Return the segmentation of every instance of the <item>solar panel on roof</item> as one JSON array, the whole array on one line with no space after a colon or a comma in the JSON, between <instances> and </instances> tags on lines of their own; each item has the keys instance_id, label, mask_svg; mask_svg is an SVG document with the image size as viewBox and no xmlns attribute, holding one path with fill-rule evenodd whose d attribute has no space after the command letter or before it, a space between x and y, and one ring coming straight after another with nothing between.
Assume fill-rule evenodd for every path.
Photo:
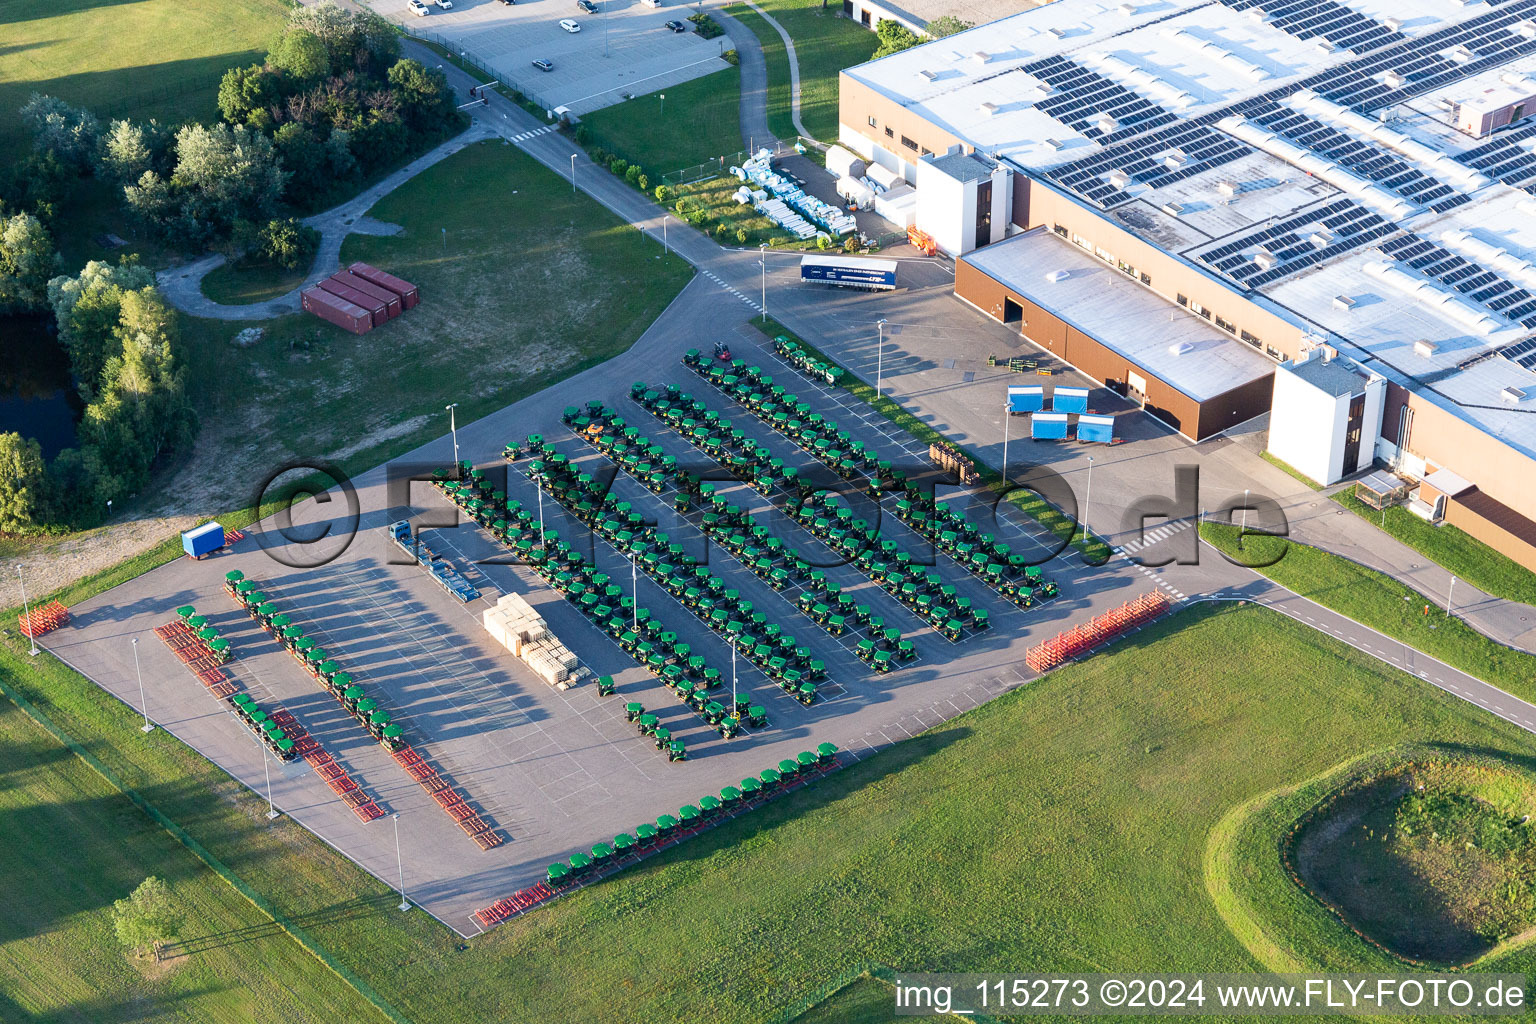
<instances>
[{"instance_id":1,"label":"solar panel on roof","mask_svg":"<svg viewBox=\"0 0 1536 1024\"><path fill-rule=\"evenodd\" d=\"M1486 268L1417 235L1406 235L1383 244L1381 248L1386 255L1413 268L1530 329L1536 329L1536 296Z\"/></svg>"}]
</instances>

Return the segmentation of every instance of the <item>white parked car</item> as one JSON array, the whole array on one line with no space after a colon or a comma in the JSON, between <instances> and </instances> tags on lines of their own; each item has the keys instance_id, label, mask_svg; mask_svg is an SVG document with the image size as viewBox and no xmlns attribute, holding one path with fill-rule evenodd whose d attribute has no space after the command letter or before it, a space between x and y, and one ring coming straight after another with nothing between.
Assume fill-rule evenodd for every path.
<instances>
[{"instance_id":1,"label":"white parked car","mask_svg":"<svg viewBox=\"0 0 1536 1024\"><path fill-rule=\"evenodd\" d=\"M452 0L433 0L439 8L446 10L452 9L453 5Z\"/></svg>"},{"instance_id":2,"label":"white parked car","mask_svg":"<svg viewBox=\"0 0 1536 1024\"><path fill-rule=\"evenodd\" d=\"M663 5L662 0L641 0L642 5L651 8L661 8Z\"/></svg>"},{"instance_id":3,"label":"white parked car","mask_svg":"<svg viewBox=\"0 0 1536 1024\"><path fill-rule=\"evenodd\" d=\"M580 30L580 26L575 20L569 19L562 19L559 23L560 27L569 33L578 33Z\"/></svg>"},{"instance_id":4,"label":"white parked car","mask_svg":"<svg viewBox=\"0 0 1536 1024\"><path fill-rule=\"evenodd\" d=\"M420 0L409 0L408 7L411 13L419 17L423 17L429 15L429 10L425 3Z\"/></svg>"}]
</instances>

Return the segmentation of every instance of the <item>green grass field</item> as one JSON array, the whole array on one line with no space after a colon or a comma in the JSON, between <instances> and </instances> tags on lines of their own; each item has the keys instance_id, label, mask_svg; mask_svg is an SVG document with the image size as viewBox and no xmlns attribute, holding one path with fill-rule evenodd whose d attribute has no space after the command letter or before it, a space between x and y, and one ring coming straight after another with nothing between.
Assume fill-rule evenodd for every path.
<instances>
[{"instance_id":1,"label":"green grass field","mask_svg":"<svg viewBox=\"0 0 1536 1024\"><path fill-rule=\"evenodd\" d=\"M1207 848L1213 828L1243 802L1302 783L1359 754L1406 742L1440 742L1522 757L1531 748L1528 734L1298 624L1263 610L1207 607L1187 612L792 796L458 948L455 940L420 914L324 915L336 904L384 902L388 886L364 877L317 842L256 827L248 798L217 770L165 736L138 737L128 711L55 662L21 673L14 640L0 648L0 671L266 897L418 1024L503 1020L510 1005L530 1019L773 1021L788 1007L800 1014L830 982L872 961L900 970L977 970L1018 963L1032 970L1253 970L1260 962L1228 925L1207 887ZM1324 917L1309 939L1340 970L1372 964L1370 949ZM1291 900L1284 874L1251 871L1241 862L1243 896ZM1274 858L1276 832L1260 833L1260 858ZM1534 966L1522 952L1501 966L1520 971Z\"/></svg>"},{"instance_id":2,"label":"green grass field","mask_svg":"<svg viewBox=\"0 0 1536 1024\"><path fill-rule=\"evenodd\" d=\"M1491 595L1522 603L1536 605L1536 573L1454 526L1449 525L1433 526L1401 506L1394 506L1385 510L1385 514L1367 506L1355 497L1351 487L1331 495L1334 501L1375 525L1449 571Z\"/></svg>"},{"instance_id":3,"label":"green grass field","mask_svg":"<svg viewBox=\"0 0 1536 1024\"><path fill-rule=\"evenodd\" d=\"M784 27L794 41L801 82L801 117L807 129L822 143L836 143L838 136L838 75L844 68L867 62L880 44L875 34L840 16L841 4L830 3L824 12L820 0L760 0L759 5ZM793 141L798 133L793 122L788 57L781 37L763 18L742 4L732 4L725 11L751 28L764 50L768 73L768 117L770 129L783 141Z\"/></svg>"},{"instance_id":4,"label":"green grass field","mask_svg":"<svg viewBox=\"0 0 1536 1024\"><path fill-rule=\"evenodd\" d=\"M1244 550L1237 550L1238 527L1208 522L1200 526L1201 538L1290 590L1527 700L1536 700L1536 656L1493 642L1414 589L1345 558L1280 537L1249 533L1244 539Z\"/></svg>"},{"instance_id":5,"label":"green grass field","mask_svg":"<svg viewBox=\"0 0 1536 1024\"><path fill-rule=\"evenodd\" d=\"M202 281L202 293L212 300L224 304L238 305L262 302L280 297L302 283L308 272L308 267L293 271L268 264L241 266L226 262L207 274Z\"/></svg>"},{"instance_id":6,"label":"green grass field","mask_svg":"<svg viewBox=\"0 0 1536 1024\"><path fill-rule=\"evenodd\" d=\"M354 991L81 762L34 725L11 702L0 700L0 835L0 906L0 1019L98 1023L155 1019L217 1022L383 1020ZM132 960L116 943L109 908L152 873L168 881L186 917L180 940L164 963Z\"/></svg>"},{"instance_id":7,"label":"green grass field","mask_svg":"<svg viewBox=\"0 0 1536 1024\"><path fill-rule=\"evenodd\" d=\"M256 62L282 23L290 4L282 0L93 0L0 0L0 152L15 154L29 144L15 113L33 92L49 93L91 109L102 117L157 118L163 122L215 119L218 80L229 67Z\"/></svg>"},{"instance_id":8,"label":"green grass field","mask_svg":"<svg viewBox=\"0 0 1536 1024\"><path fill-rule=\"evenodd\" d=\"M740 69L730 68L637 97L583 116L582 123L591 133L591 142L634 162L639 162L652 180L652 187L661 184L663 174L724 158L723 173L747 146L740 133Z\"/></svg>"}]
</instances>

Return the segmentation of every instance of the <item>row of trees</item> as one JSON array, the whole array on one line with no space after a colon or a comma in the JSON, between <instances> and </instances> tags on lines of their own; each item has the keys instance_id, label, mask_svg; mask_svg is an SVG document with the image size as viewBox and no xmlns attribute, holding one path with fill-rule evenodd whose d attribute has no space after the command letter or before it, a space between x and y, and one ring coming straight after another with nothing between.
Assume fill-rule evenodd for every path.
<instances>
[{"instance_id":1,"label":"row of trees","mask_svg":"<svg viewBox=\"0 0 1536 1024\"><path fill-rule=\"evenodd\" d=\"M128 211L168 243L187 250L228 246L245 225L264 225L286 213L318 210L353 190L363 177L460 129L464 122L442 72L401 56L398 34L388 22L369 11L345 11L328 0L316 7L297 7L261 63L228 71L217 92L222 122L168 127L153 121L116 120L104 125L90 112L51 96L34 95L20 113L34 140L32 156L0 178L0 199L47 219L80 179L93 175L121 189Z\"/></svg>"},{"instance_id":2,"label":"row of trees","mask_svg":"<svg viewBox=\"0 0 1536 1024\"><path fill-rule=\"evenodd\" d=\"M78 431L78 444L45 464L38 443L16 433L0 434L0 532L23 533L48 525L87 525L98 520L106 502L123 500L144 488L155 460L164 452L191 442L197 422L186 393L186 372L178 357L179 338L176 315L154 285L151 272L130 259L115 265L91 261L77 277L58 276L47 283L47 301L55 317L85 409Z\"/></svg>"}]
</instances>

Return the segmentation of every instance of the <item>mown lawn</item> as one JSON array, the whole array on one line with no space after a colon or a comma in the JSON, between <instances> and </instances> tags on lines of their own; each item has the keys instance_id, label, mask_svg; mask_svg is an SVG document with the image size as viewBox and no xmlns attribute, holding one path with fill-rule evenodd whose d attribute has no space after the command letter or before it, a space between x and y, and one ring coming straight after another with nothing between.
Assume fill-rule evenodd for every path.
<instances>
[{"instance_id":1,"label":"mown lawn","mask_svg":"<svg viewBox=\"0 0 1536 1024\"><path fill-rule=\"evenodd\" d=\"M1491 595L1522 603L1536 605L1536 572L1497 551L1458 528L1450 525L1433 526L1399 505L1386 509L1385 514L1369 507L1355 497L1352 487L1333 494L1333 500L1376 525L1392 536L1457 576Z\"/></svg>"},{"instance_id":2,"label":"mown lawn","mask_svg":"<svg viewBox=\"0 0 1536 1024\"><path fill-rule=\"evenodd\" d=\"M0 1019L104 1024L152 1019L222 1022L382 1021L382 1015L83 763L36 726L11 703L0 698L0 836L0 904L7 908L0 918ZM116 942L109 908L152 873L167 881L186 918L179 944L169 946L169 958L161 964L131 959ZM246 821L250 828L265 827L265 820L253 815Z\"/></svg>"},{"instance_id":3,"label":"mown lawn","mask_svg":"<svg viewBox=\"0 0 1536 1024\"><path fill-rule=\"evenodd\" d=\"M1339 556L1280 537L1248 532L1239 550L1239 527L1207 522L1200 526L1201 538L1290 590L1526 700L1536 700L1536 656L1495 643L1455 616L1447 616L1445 607L1392 578Z\"/></svg>"},{"instance_id":4,"label":"mown lawn","mask_svg":"<svg viewBox=\"0 0 1536 1024\"><path fill-rule=\"evenodd\" d=\"M290 270L270 264L242 266L226 262L207 274L202 281L202 293L213 301L224 304L238 305L262 302L280 297L301 284L309 271L307 266L298 270Z\"/></svg>"},{"instance_id":5,"label":"mown lawn","mask_svg":"<svg viewBox=\"0 0 1536 1024\"><path fill-rule=\"evenodd\" d=\"M875 34L840 16L842 5L830 2L824 11L820 0L759 0L759 5L784 27L794 42L801 83L801 119L817 140L829 144L838 141L839 73L846 68L867 62L880 44ZM742 4L732 4L725 11L751 28L764 50L768 75L768 116L770 129L782 140L792 143L798 134L792 118L792 100L787 52L779 33L754 11Z\"/></svg>"},{"instance_id":6,"label":"mown lawn","mask_svg":"<svg viewBox=\"0 0 1536 1024\"><path fill-rule=\"evenodd\" d=\"M280 0L91 0L0 0L0 152L15 155L30 143L15 113L34 91L55 95L70 103L88 107L102 117L156 118L165 123L215 119L218 80L229 67L256 62L286 17L289 4Z\"/></svg>"},{"instance_id":7,"label":"mown lawn","mask_svg":"<svg viewBox=\"0 0 1536 1024\"><path fill-rule=\"evenodd\" d=\"M731 68L658 90L582 116L582 124L590 135L589 144L596 144L632 163L639 162L649 177L653 188L661 183L664 174L710 162L723 174L747 146L740 133L740 69Z\"/></svg>"},{"instance_id":8,"label":"mown lawn","mask_svg":"<svg viewBox=\"0 0 1536 1024\"><path fill-rule=\"evenodd\" d=\"M1206 889L1204 854L1213 825L1244 801L1313 777L1358 754L1409 741L1461 744L1495 753L1529 751L1526 733L1307 628L1262 609L1205 607L1175 616L1083 663L1073 665L633 869L468 942L468 949L421 914L329 917L318 912L339 903L387 899L388 886L361 875L320 843L261 829L227 777L166 737L139 738L127 710L54 662L21 675L15 643L0 647L0 670L261 892L418 1024L503 1020L770 1021L815 1002L828 984L873 961L900 970L1040 970L1246 971L1259 963L1227 927ZM1340 971L1371 961L1358 942L1339 929L1328 946ZM1500 967L1521 972L1533 966L1522 953ZM1276 856L1272 838L1260 856Z\"/></svg>"}]
</instances>

